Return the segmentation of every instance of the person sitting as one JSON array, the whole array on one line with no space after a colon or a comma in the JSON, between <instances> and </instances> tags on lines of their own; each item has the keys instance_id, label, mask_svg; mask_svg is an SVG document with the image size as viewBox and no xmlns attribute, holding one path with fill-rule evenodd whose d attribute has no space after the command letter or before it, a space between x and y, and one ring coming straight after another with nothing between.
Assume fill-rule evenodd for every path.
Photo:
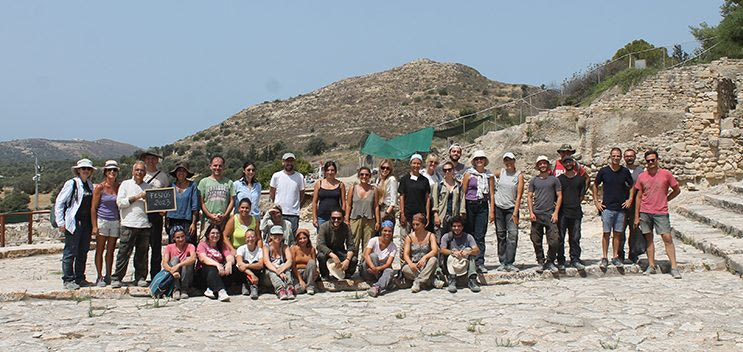
<instances>
[{"instance_id":1,"label":"person sitting","mask_svg":"<svg viewBox=\"0 0 743 352\"><path fill-rule=\"evenodd\" d=\"M246 243L246 232L250 230L256 231L258 236L260 237L260 229L257 223L258 221L251 213L252 206L250 198L244 198L239 201L237 210L239 211L228 219L224 229L224 241L232 251L233 251Z\"/></svg>"},{"instance_id":2,"label":"person sitting","mask_svg":"<svg viewBox=\"0 0 743 352\"><path fill-rule=\"evenodd\" d=\"M394 222L390 220L385 220L381 225L381 235L370 239L365 248L363 254L364 261L361 263L360 273L363 279L369 282L374 282L371 287L367 292L371 297L375 297L388 291L394 275L394 271L392 266L397 248L393 241L394 226Z\"/></svg>"},{"instance_id":3,"label":"person sitting","mask_svg":"<svg viewBox=\"0 0 743 352\"><path fill-rule=\"evenodd\" d=\"M343 211L339 209L331 211L330 221L321 225L317 235L317 256L320 272L323 278L328 279L330 274L330 267L337 273L336 279L340 280L351 276L355 272L358 261L354 258L353 239L349 226L343 222Z\"/></svg>"},{"instance_id":4,"label":"person sitting","mask_svg":"<svg viewBox=\"0 0 743 352\"><path fill-rule=\"evenodd\" d=\"M295 284L295 290L297 294L306 293L310 295L314 295L316 291L316 287L315 282L319 275L316 262L317 253L311 242L309 230L303 228L299 228L296 234L296 244L291 247L292 261L292 271L297 280Z\"/></svg>"},{"instance_id":5,"label":"person sitting","mask_svg":"<svg viewBox=\"0 0 743 352\"><path fill-rule=\"evenodd\" d=\"M413 231L405 236L403 248L403 263L401 271L406 280L413 280L411 292L416 293L420 291L423 286L430 286L434 280L434 275L438 266L437 259L438 249L438 245L434 234L426 230L426 219L423 214L419 213L412 216L411 226ZM433 284L439 288L443 287L443 282L437 282Z\"/></svg>"},{"instance_id":6,"label":"person sitting","mask_svg":"<svg viewBox=\"0 0 743 352\"><path fill-rule=\"evenodd\" d=\"M461 217L456 216L452 219L451 226L451 231L443 235L441 239L440 251L441 255L441 265L445 270L448 276L448 291L452 293L457 292L456 282L458 277L466 276L468 279L468 286L472 292L480 292L480 288L477 283L477 273L476 258L480 250L475 241L474 237L470 234L464 232L464 225Z\"/></svg>"},{"instance_id":7,"label":"person sitting","mask_svg":"<svg viewBox=\"0 0 743 352\"><path fill-rule=\"evenodd\" d=\"M261 220L260 224L260 228L263 235L263 240L265 243L269 243L269 232L272 227L278 225L284 230L284 238L290 245L294 243L294 235L291 222L283 217L282 212L282 207L278 204L274 204L265 214Z\"/></svg>"},{"instance_id":8,"label":"person sitting","mask_svg":"<svg viewBox=\"0 0 743 352\"><path fill-rule=\"evenodd\" d=\"M167 245L163 252L162 267L173 275L175 282L175 288L173 294L174 300L185 299L189 297L194 271L194 265L197 259L196 250L193 244L187 242L186 237L186 229L179 226L174 226L171 230L169 237L173 239L174 243Z\"/></svg>"},{"instance_id":9,"label":"person sitting","mask_svg":"<svg viewBox=\"0 0 743 352\"><path fill-rule=\"evenodd\" d=\"M235 275L238 271L232 269L235 263L235 259L233 254L223 239L219 226L211 223L205 232L206 236L197 248L197 253L199 261L197 269L197 275L200 279L200 283L205 287L204 296L214 299L216 294L219 301L226 302L230 300L225 288L235 280L239 280L239 276Z\"/></svg>"},{"instance_id":10,"label":"person sitting","mask_svg":"<svg viewBox=\"0 0 743 352\"><path fill-rule=\"evenodd\" d=\"M280 300L291 300L295 298L291 269L292 265L292 258L290 249L284 242L283 238L284 234L284 229L277 225L270 228L270 236L267 248L267 255L263 257L267 280L273 287L274 290Z\"/></svg>"},{"instance_id":11,"label":"person sitting","mask_svg":"<svg viewBox=\"0 0 743 352\"><path fill-rule=\"evenodd\" d=\"M258 285L264 273L263 254L263 244L255 230L250 229L245 232L245 244L237 248L236 256L237 269L245 275L247 282L243 283L242 288L242 295L249 295L251 299L258 299Z\"/></svg>"}]
</instances>

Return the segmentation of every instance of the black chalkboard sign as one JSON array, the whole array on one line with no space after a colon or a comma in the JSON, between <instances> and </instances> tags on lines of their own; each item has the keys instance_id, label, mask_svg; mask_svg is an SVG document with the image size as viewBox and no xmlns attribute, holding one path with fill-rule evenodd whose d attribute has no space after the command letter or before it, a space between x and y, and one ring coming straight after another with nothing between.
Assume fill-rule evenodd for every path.
<instances>
[{"instance_id":1,"label":"black chalkboard sign","mask_svg":"<svg viewBox=\"0 0 743 352\"><path fill-rule=\"evenodd\" d=\"M175 188L171 187L165 188L146 189L145 205L145 209L147 213L170 211L176 210L176 201Z\"/></svg>"}]
</instances>

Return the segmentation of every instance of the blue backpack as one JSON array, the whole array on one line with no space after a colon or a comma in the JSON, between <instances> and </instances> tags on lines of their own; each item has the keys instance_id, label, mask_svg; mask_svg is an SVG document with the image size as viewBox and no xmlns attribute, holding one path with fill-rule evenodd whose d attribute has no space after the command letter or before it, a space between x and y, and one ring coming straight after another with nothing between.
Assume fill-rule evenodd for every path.
<instances>
[{"instance_id":1,"label":"blue backpack","mask_svg":"<svg viewBox=\"0 0 743 352\"><path fill-rule=\"evenodd\" d=\"M172 296L175 286L175 279L171 273L166 270L162 270L153 278L149 287L152 298L159 298L168 297Z\"/></svg>"}]
</instances>

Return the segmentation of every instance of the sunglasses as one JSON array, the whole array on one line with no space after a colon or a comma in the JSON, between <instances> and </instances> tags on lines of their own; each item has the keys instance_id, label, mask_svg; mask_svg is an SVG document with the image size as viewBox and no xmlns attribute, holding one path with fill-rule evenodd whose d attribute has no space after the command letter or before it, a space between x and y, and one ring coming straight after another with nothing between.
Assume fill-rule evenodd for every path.
<instances>
[{"instance_id":1,"label":"sunglasses","mask_svg":"<svg viewBox=\"0 0 743 352\"><path fill-rule=\"evenodd\" d=\"M656 162L657 159L653 158L654 159L645 159L647 163L652 163Z\"/></svg>"},{"instance_id":2,"label":"sunglasses","mask_svg":"<svg viewBox=\"0 0 743 352\"><path fill-rule=\"evenodd\" d=\"M360 172L359 177L369 177L372 176L368 173L361 173Z\"/></svg>"},{"instance_id":3,"label":"sunglasses","mask_svg":"<svg viewBox=\"0 0 743 352\"><path fill-rule=\"evenodd\" d=\"M380 167L380 170L390 170L391 168L387 166L384 166Z\"/></svg>"},{"instance_id":4,"label":"sunglasses","mask_svg":"<svg viewBox=\"0 0 743 352\"><path fill-rule=\"evenodd\" d=\"M87 171L92 171L93 169L94 168L86 167L83 167L79 168L80 170Z\"/></svg>"},{"instance_id":5,"label":"sunglasses","mask_svg":"<svg viewBox=\"0 0 743 352\"><path fill-rule=\"evenodd\" d=\"M343 219L342 217L331 217L331 220L335 221L339 221Z\"/></svg>"},{"instance_id":6,"label":"sunglasses","mask_svg":"<svg viewBox=\"0 0 743 352\"><path fill-rule=\"evenodd\" d=\"M450 168L444 168L443 171L446 172L450 172L454 169Z\"/></svg>"}]
</instances>

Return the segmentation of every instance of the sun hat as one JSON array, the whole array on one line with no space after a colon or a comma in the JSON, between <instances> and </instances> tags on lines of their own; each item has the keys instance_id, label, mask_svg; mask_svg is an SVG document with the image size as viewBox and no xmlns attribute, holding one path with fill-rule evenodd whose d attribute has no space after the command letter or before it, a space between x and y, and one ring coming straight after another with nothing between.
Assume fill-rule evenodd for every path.
<instances>
[{"instance_id":1,"label":"sun hat","mask_svg":"<svg viewBox=\"0 0 743 352\"><path fill-rule=\"evenodd\" d=\"M567 144L562 144L560 148L556 151L559 152L575 152L575 148L574 150L571 145Z\"/></svg>"},{"instance_id":2,"label":"sun hat","mask_svg":"<svg viewBox=\"0 0 743 352\"><path fill-rule=\"evenodd\" d=\"M515 155L511 152L507 152L503 155L503 159L510 158L508 159L516 160L516 159Z\"/></svg>"},{"instance_id":3,"label":"sun hat","mask_svg":"<svg viewBox=\"0 0 743 352\"><path fill-rule=\"evenodd\" d=\"M536 161L537 165L540 161L547 161L549 164L549 160L548 157L544 155L539 155L541 156L538 156Z\"/></svg>"},{"instance_id":4,"label":"sun hat","mask_svg":"<svg viewBox=\"0 0 743 352\"><path fill-rule=\"evenodd\" d=\"M269 232L271 236L272 235L284 235L284 230L282 226L278 225L275 225L271 227Z\"/></svg>"},{"instance_id":5,"label":"sun hat","mask_svg":"<svg viewBox=\"0 0 743 352\"><path fill-rule=\"evenodd\" d=\"M142 151L139 155L139 159L141 160L144 159L145 156L149 155L154 156L160 159L163 159L163 156L159 154L153 150L149 149L151 150Z\"/></svg>"},{"instance_id":6,"label":"sun hat","mask_svg":"<svg viewBox=\"0 0 743 352\"><path fill-rule=\"evenodd\" d=\"M90 159L85 158L77 161L76 165L71 167L74 171L80 168L90 168L94 170L97 170L97 168L93 166L93 165Z\"/></svg>"},{"instance_id":7,"label":"sun hat","mask_svg":"<svg viewBox=\"0 0 743 352\"><path fill-rule=\"evenodd\" d=\"M108 170L113 169L118 170L120 169L118 165L117 161L113 160L107 160L104 165L103 170Z\"/></svg>"},{"instance_id":8,"label":"sun hat","mask_svg":"<svg viewBox=\"0 0 743 352\"><path fill-rule=\"evenodd\" d=\"M465 274L467 271L469 262L468 258L458 258L450 255L447 259L447 269L449 273L458 276Z\"/></svg>"},{"instance_id":9,"label":"sun hat","mask_svg":"<svg viewBox=\"0 0 743 352\"><path fill-rule=\"evenodd\" d=\"M476 150L473 154L471 158L471 162L473 166L476 158L485 158L485 165L486 167L489 163L489 160L483 150Z\"/></svg>"},{"instance_id":10,"label":"sun hat","mask_svg":"<svg viewBox=\"0 0 743 352\"><path fill-rule=\"evenodd\" d=\"M291 158L296 160L296 158L294 154L290 152L286 152L288 153L284 153L282 157L282 160L286 160Z\"/></svg>"},{"instance_id":11,"label":"sun hat","mask_svg":"<svg viewBox=\"0 0 743 352\"><path fill-rule=\"evenodd\" d=\"M190 178L194 176L194 172L190 171L188 162L184 161L178 161L175 165L174 167L169 173L172 177L177 178L176 173L179 168L183 168L187 173L187 178Z\"/></svg>"},{"instance_id":12,"label":"sun hat","mask_svg":"<svg viewBox=\"0 0 743 352\"><path fill-rule=\"evenodd\" d=\"M335 263L332 259L328 259L326 263L329 273L334 277L339 280L341 280L345 279L345 273L342 269L341 266L335 264Z\"/></svg>"},{"instance_id":13,"label":"sun hat","mask_svg":"<svg viewBox=\"0 0 743 352\"><path fill-rule=\"evenodd\" d=\"M421 161L422 163L423 159L422 156L420 154L416 153L414 154L410 157L410 159L411 163L414 159L417 159Z\"/></svg>"}]
</instances>

